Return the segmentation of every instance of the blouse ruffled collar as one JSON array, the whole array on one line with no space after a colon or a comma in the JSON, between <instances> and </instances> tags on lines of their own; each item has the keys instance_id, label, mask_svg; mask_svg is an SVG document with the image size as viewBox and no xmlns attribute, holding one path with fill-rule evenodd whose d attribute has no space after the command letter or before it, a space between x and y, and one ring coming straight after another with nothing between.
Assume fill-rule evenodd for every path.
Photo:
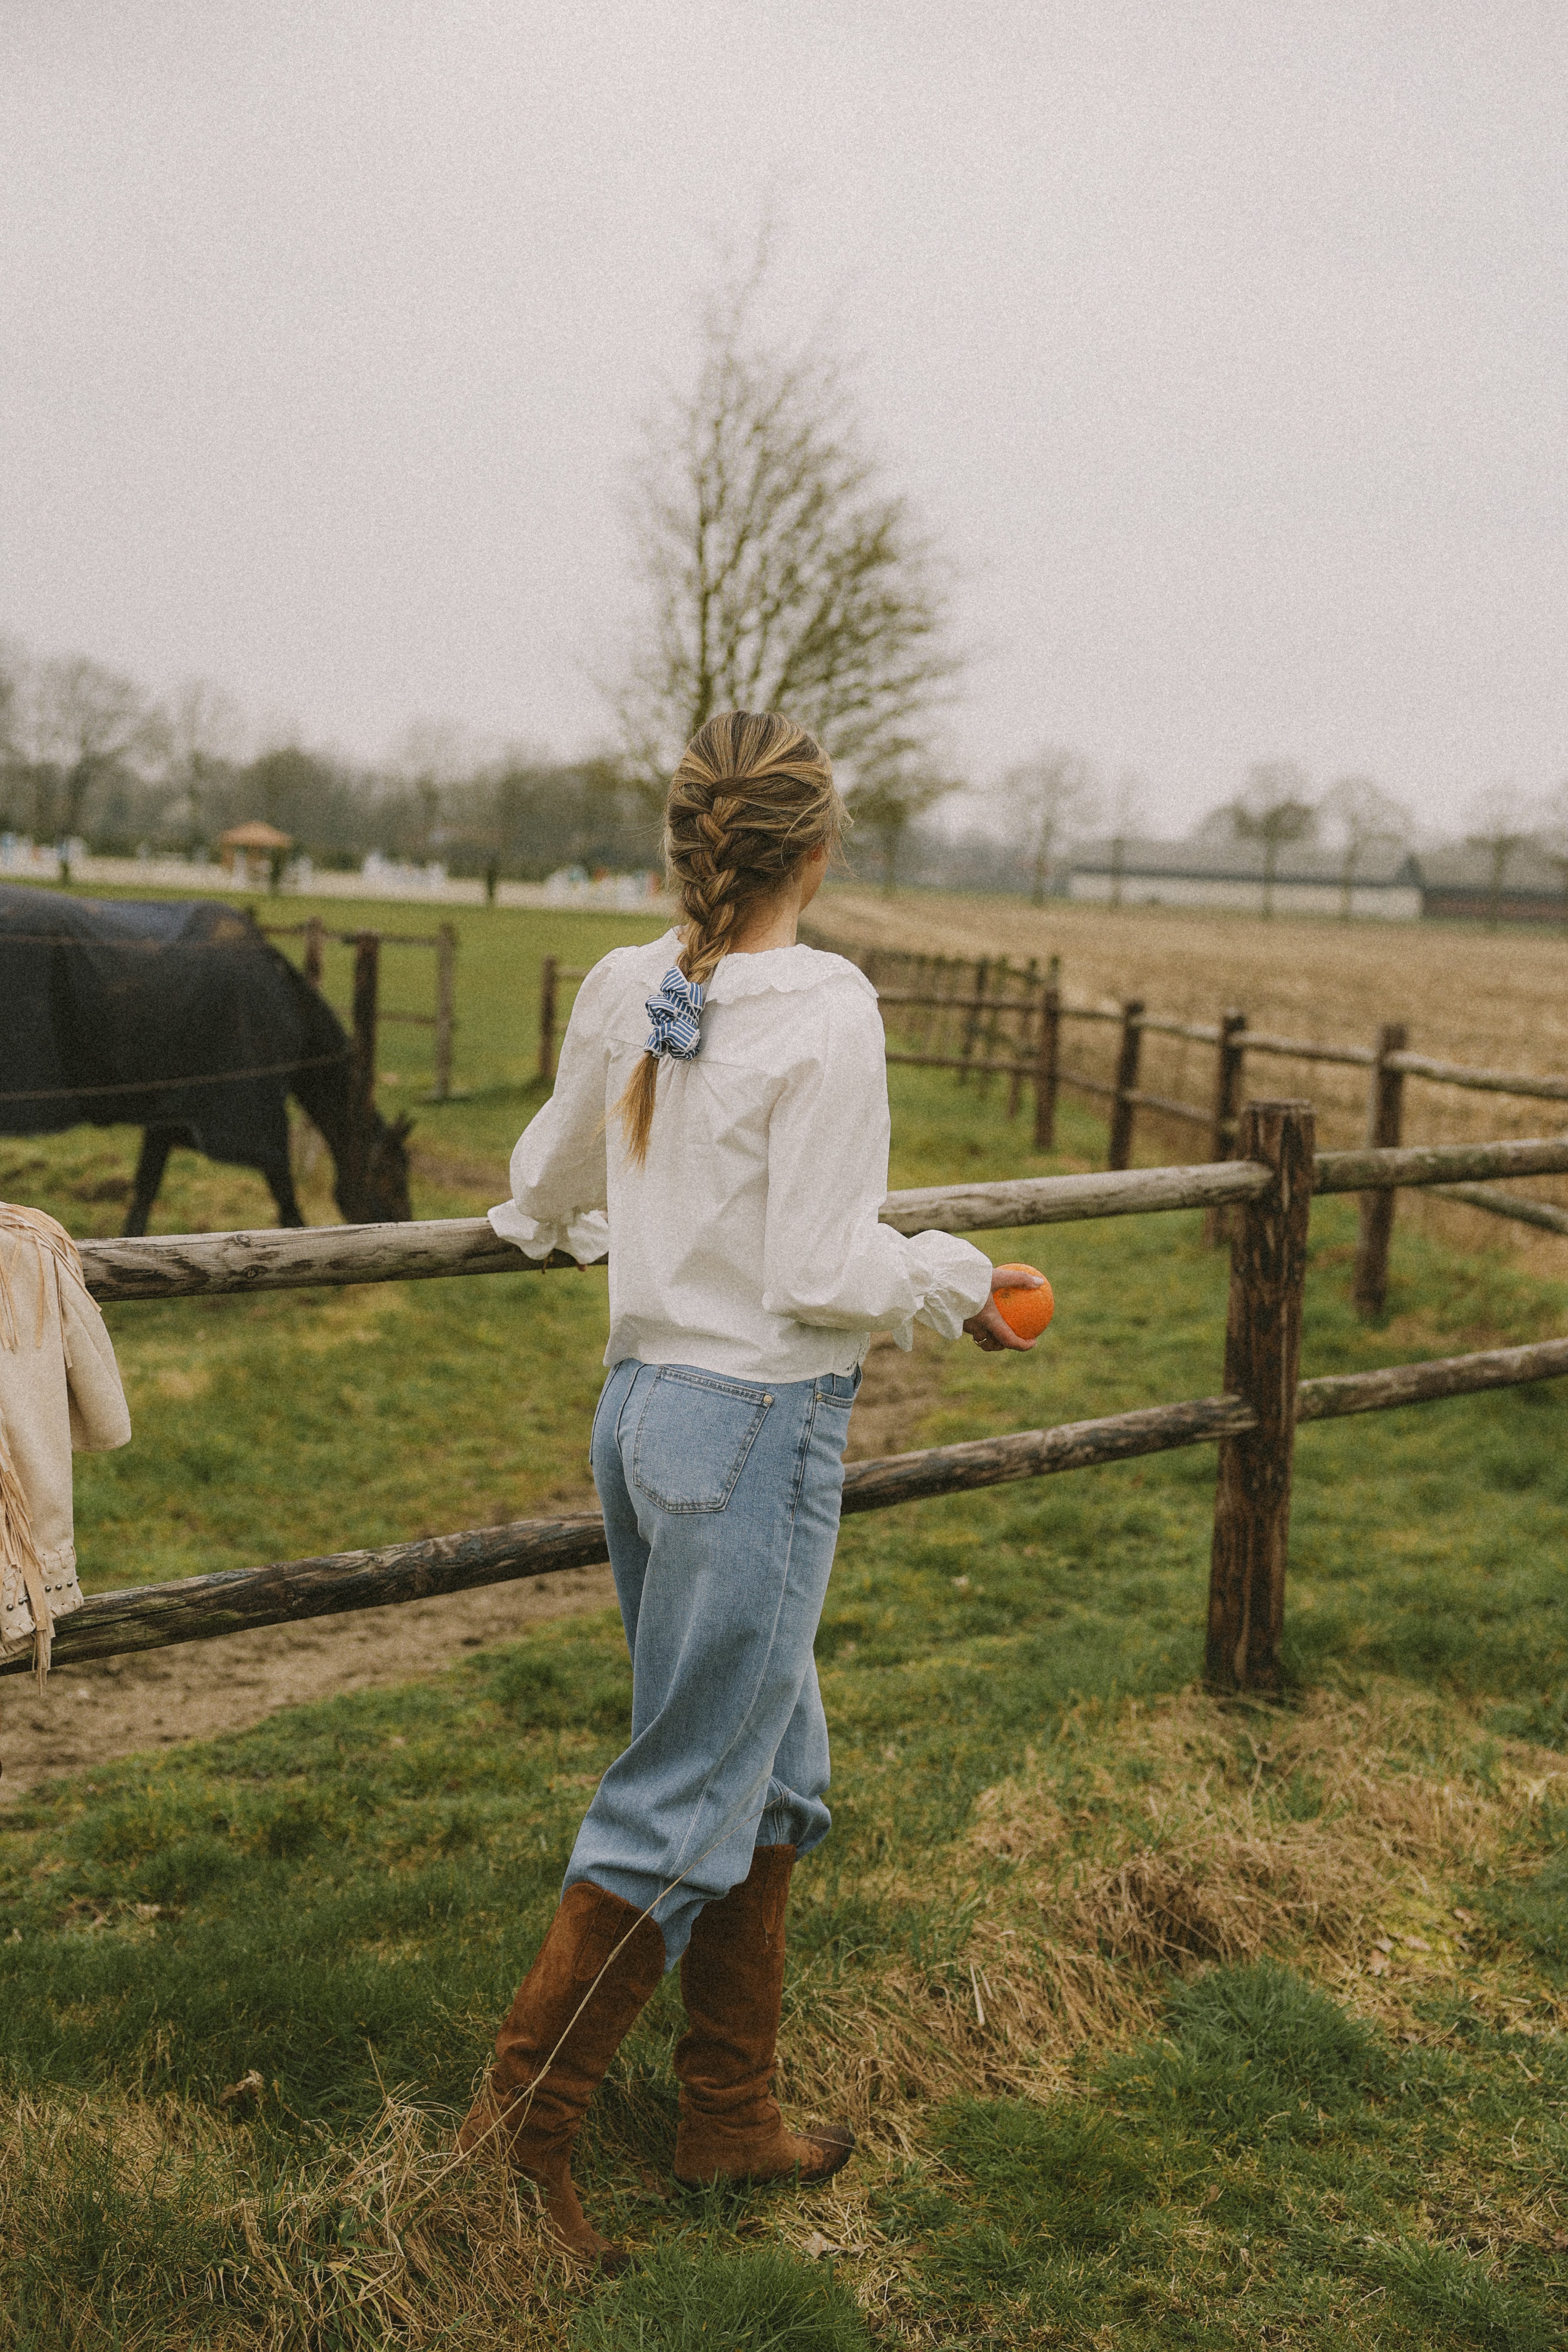
<instances>
[{"instance_id":1,"label":"blouse ruffled collar","mask_svg":"<svg viewBox=\"0 0 1568 2352\"><path fill-rule=\"evenodd\" d=\"M790 993L806 991L847 976L873 998L876 992L858 969L840 956L801 944L785 948L724 957L708 982L708 1002L721 1004L768 992Z\"/></svg>"},{"instance_id":2,"label":"blouse ruffled collar","mask_svg":"<svg viewBox=\"0 0 1568 2352\"><path fill-rule=\"evenodd\" d=\"M818 988L828 980L851 979L874 1001L877 992L858 966L842 955L832 955L824 948L805 948L798 943L795 948L766 948L756 955L727 955L716 967L702 992L708 1004L736 1004L744 997L796 995L802 988ZM652 941L642 951L662 974L679 953L679 931L666 931L666 936Z\"/></svg>"},{"instance_id":3,"label":"blouse ruffled collar","mask_svg":"<svg viewBox=\"0 0 1568 2352\"><path fill-rule=\"evenodd\" d=\"M708 1004L722 1004L769 992L790 993L806 991L847 975L874 999L877 992L858 968L840 956L798 943L791 947L725 956L706 982L705 995ZM673 961L679 946L679 935L673 930L654 945Z\"/></svg>"}]
</instances>

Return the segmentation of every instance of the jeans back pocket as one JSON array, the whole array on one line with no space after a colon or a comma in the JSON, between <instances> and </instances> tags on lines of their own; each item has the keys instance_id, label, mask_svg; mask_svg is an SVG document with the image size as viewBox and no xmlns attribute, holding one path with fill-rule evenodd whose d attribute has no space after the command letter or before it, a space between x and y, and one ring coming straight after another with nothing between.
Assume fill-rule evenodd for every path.
<instances>
[{"instance_id":1,"label":"jeans back pocket","mask_svg":"<svg viewBox=\"0 0 1568 2352\"><path fill-rule=\"evenodd\" d=\"M718 1512L727 1506L773 1398L771 1392L699 1370L665 1367L654 1381L637 1420L630 1473L632 1485L660 1507L672 1512Z\"/></svg>"}]
</instances>

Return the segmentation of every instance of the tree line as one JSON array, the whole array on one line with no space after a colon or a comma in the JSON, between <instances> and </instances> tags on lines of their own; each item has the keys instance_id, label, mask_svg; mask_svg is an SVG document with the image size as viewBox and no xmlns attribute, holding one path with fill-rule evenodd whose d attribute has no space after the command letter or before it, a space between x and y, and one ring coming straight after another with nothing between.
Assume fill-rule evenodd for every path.
<instances>
[{"instance_id":1,"label":"tree line","mask_svg":"<svg viewBox=\"0 0 1568 2352\"><path fill-rule=\"evenodd\" d=\"M440 860L454 873L498 872L530 880L573 864L622 870L656 862L658 823L617 761L603 757L560 762L510 750L468 761L424 757L418 728L384 765L354 764L293 743L244 754L241 714L222 689L197 681L162 705L126 675L84 656L34 663L15 643L0 647L0 829L46 844L80 839L103 855L212 853L228 827L258 817L287 835L322 866L357 866L371 851L417 863Z\"/></svg>"}]
</instances>

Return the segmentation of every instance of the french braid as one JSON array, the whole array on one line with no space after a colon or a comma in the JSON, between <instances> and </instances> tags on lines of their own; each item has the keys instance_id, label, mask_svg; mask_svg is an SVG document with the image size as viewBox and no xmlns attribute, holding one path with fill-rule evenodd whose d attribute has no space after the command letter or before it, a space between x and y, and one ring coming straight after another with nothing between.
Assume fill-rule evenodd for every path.
<instances>
[{"instance_id":1,"label":"french braid","mask_svg":"<svg viewBox=\"0 0 1568 2352\"><path fill-rule=\"evenodd\" d=\"M778 714L733 711L711 717L690 741L674 772L667 803L664 846L668 884L679 896L683 919L678 965L688 981L705 984L753 913L782 892L805 859L823 844L835 846L847 821L826 754L805 730ZM660 1057L645 1052L616 1106L628 1153L638 1166L646 1160L656 1099Z\"/></svg>"}]
</instances>

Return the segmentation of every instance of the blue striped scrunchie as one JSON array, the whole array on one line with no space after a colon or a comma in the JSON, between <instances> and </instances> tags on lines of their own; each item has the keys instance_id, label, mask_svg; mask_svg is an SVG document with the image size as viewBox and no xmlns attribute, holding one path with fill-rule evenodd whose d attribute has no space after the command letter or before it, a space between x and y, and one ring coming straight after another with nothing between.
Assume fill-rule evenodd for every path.
<instances>
[{"instance_id":1,"label":"blue striped scrunchie","mask_svg":"<svg viewBox=\"0 0 1568 2352\"><path fill-rule=\"evenodd\" d=\"M646 1000L646 1008L653 1024L644 1050L653 1055L689 1061L696 1057L700 1046L700 1020L705 996L703 983L690 982L673 965L666 973L658 993Z\"/></svg>"}]
</instances>

